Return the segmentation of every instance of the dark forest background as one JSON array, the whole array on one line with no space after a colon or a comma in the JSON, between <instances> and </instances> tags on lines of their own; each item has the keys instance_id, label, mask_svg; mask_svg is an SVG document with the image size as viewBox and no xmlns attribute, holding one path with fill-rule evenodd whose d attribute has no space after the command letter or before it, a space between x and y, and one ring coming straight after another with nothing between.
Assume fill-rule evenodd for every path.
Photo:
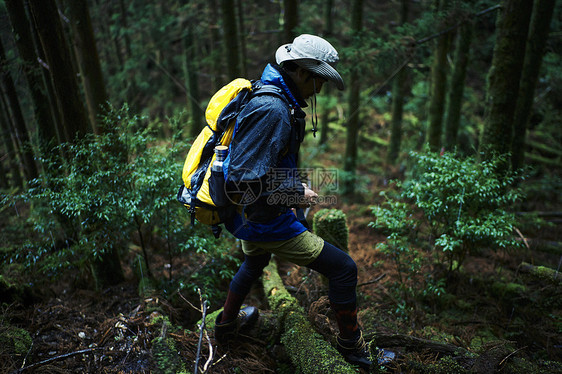
<instances>
[{"instance_id":1,"label":"dark forest background","mask_svg":"<svg viewBox=\"0 0 562 374\"><path fill-rule=\"evenodd\" d=\"M458 346L475 356L445 354L432 346L405 351L394 372L450 372L453 364L458 372L561 372L562 317L560 303L562 151L561 6L556 0L411 0L349 1L279 0L246 2L239 0L178 1L114 0L0 0L0 236L0 300L0 371L62 370L66 372L182 372L193 370L203 303L216 312L241 258L237 242L227 234L216 240L202 224L191 225L188 212L175 201L185 154L205 123L205 106L214 93L237 76L257 80L266 64L274 61L275 49L303 32L324 36L340 52L339 70L346 84L345 92L326 85L317 99L318 134L306 136L301 152L301 167L325 171L336 179L311 181L322 197L335 196L309 211L309 220L320 221L327 210L346 220L345 245L360 267L360 280L367 284L380 273L386 280L360 289L367 332L392 332ZM220 352L230 358L200 367L201 372L315 372L288 353L279 354L275 339L249 358L240 352ZM317 300L322 283L303 269L283 268L282 279L306 310ZM265 294L251 299L268 310ZM478 363L486 353L487 367L479 370ZM210 356L211 342L201 354ZM405 341L391 344L404 350ZM308 123L314 115L308 107Z\"/></svg>"}]
</instances>

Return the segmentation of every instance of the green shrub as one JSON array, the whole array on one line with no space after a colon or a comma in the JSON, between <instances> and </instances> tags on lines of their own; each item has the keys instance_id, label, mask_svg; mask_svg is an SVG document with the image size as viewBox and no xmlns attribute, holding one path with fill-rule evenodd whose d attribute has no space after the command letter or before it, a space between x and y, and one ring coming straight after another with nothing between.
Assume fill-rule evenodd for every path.
<instances>
[{"instance_id":1,"label":"green shrub","mask_svg":"<svg viewBox=\"0 0 562 374\"><path fill-rule=\"evenodd\" d=\"M41 157L45 172L22 197L32 207L30 217L34 230L43 240L29 242L15 253L13 260L25 262L28 266L52 275L59 274L62 267L87 265L103 256L107 251L126 248L134 231L139 234L144 253L146 258L145 237L157 225L161 235L169 238L179 234L187 219L179 214L180 208L175 199L181 173L181 164L178 160L178 153L186 150L187 146L178 140L181 131L175 129L176 136L170 142L160 143L155 135L158 124L149 124L147 120L131 114L126 106L120 110L114 109L103 119L104 131L101 135L90 134L83 139L61 145L50 153Z\"/></svg>"},{"instance_id":2,"label":"green shrub","mask_svg":"<svg viewBox=\"0 0 562 374\"><path fill-rule=\"evenodd\" d=\"M400 284L419 275L423 262L415 248L428 248L437 256L440 262L446 264L449 273L458 269L470 251L486 248L490 248L494 250L515 248L520 245L513 237L513 229L516 223L516 216L508 210L520 197L519 191L513 188L514 174L499 178L494 171L503 159L497 158L491 161L476 162L473 158L459 159L447 152L442 155L430 153L422 154L412 153L413 169L405 183L396 182L397 189L396 193L383 193L387 200L380 206L373 207L372 211L376 219L370 226L384 231L387 235L387 241L380 247L395 263L401 276ZM442 291L443 282L439 279L431 279L426 276L426 286L423 292L437 294Z\"/></svg>"}]
</instances>

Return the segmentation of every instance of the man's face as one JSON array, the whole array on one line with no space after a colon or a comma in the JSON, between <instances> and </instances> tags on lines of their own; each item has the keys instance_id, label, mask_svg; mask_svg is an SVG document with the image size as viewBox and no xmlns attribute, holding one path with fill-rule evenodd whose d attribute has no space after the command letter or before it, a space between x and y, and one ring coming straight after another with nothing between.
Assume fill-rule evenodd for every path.
<instances>
[{"instance_id":1,"label":"man's face","mask_svg":"<svg viewBox=\"0 0 562 374\"><path fill-rule=\"evenodd\" d=\"M315 93L319 94L323 85L327 80L305 69L299 68L299 71L297 72L298 80L296 83L300 91L301 95L303 99L307 99L311 97Z\"/></svg>"}]
</instances>

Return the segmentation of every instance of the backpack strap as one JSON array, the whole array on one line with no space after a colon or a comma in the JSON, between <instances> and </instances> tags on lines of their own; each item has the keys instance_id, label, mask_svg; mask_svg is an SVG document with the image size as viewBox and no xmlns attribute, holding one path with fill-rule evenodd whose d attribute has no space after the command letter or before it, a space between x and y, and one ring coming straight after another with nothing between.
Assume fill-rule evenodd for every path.
<instances>
[{"instance_id":1,"label":"backpack strap","mask_svg":"<svg viewBox=\"0 0 562 374\"><path fill-rule=\"evenodd\" d=\"M276 96L280 98L290 106L290 104L284 93L282 89L276 86L269 84L264 84L260 81L253 81L252 84L252 96L269 95Z\"/></svg>"}]
</instances>

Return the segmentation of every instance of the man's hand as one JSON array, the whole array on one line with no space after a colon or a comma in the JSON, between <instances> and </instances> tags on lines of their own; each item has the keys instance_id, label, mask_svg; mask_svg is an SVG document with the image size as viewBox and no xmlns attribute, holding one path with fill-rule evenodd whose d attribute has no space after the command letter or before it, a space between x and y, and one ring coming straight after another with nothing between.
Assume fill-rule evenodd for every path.
<instances>
[{"instance_id":1,"label":"man's hand","mask_svg":"<svg viewBox=\"0 0 562 374\"><path fill-rule=\"evenodd\" d=\"M302 184L304 188L304 203L299 205L300 208L306 208L311 206L312 205L316 204L318 198L318 194L314 191L309 188L305 183L302 183Z\"/></svg>"}]
</instances>

